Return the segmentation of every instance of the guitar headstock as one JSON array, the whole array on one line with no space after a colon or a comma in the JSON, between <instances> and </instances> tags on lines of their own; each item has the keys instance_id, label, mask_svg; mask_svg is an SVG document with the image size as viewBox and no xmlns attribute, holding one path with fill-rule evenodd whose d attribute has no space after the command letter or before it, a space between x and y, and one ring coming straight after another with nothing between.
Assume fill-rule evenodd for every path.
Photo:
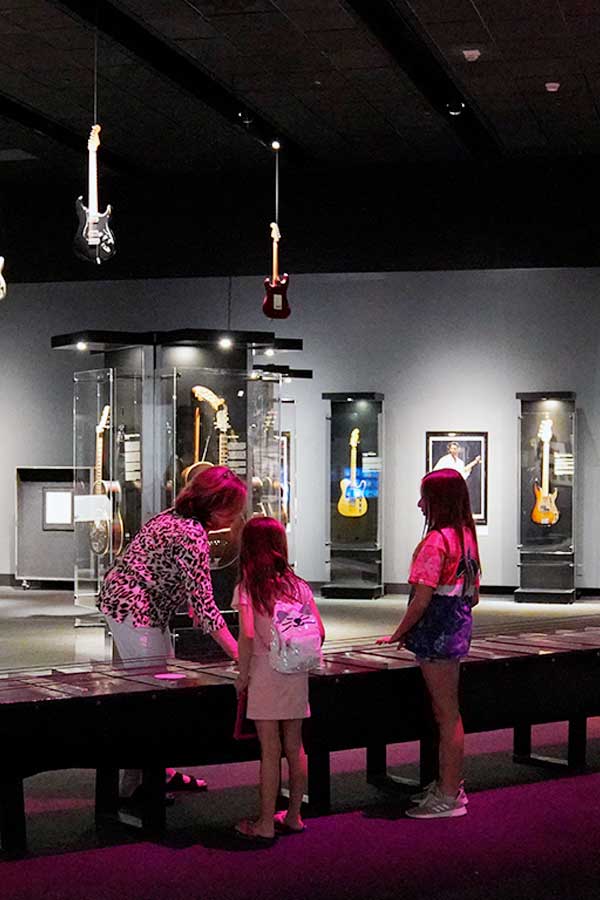
<instances>
[{"instance_id":1,"label":"guitar headstock","mask_svg":"<svg viewBox=\"0 0 600 900\"><path fill-rule=\"evenodd\" d=\"M360 428L354 428L351 433L350 438L350 442L349 440L350 447L355 448L357 447L360 441Z\"/></svg>"},{"instance_id":2,"label":"guitar headstock","mask_svg":"<svg viewBox=\"0 0 600 900\"><path fill-rule=\"evenodd\" d=\"M101 129L100 125L97 124L92 127L88 141L88 151L97 151L100 144L100 140L99 135Z\"/></svg>"},{"instance_id":3,"label":"guitar headstock","mask_svg":"<svg viewBox=\"0 0 600 900\"><path fill-rule=\"evenodd\" d=\"M96 432L99 434L108 428L110 420L110 405L106 404L103 408L99 423L96 427Z\"/></svg>"},{"instance_id":4,"label":"guitar headstock","mask_svg":"<svg viewBox=\"0 0 600 900\"><path fill-rule=\"evenodd\" d=\"M191 388L192 395L196 400L207 402L216 412L222 405L226 406L224 398L216 396L216 393L209 388L202 385L196 385Z\"/></svg>"},{"instance_id":5,"label":"guitar headstock","mask_svg":"<svg viewBox=\"0 0 600 900\"><path fill-rule=\"evenodd\" d=\"M544 418L540 423L538 433L538 437L541 441L545 443L549 443L551 439L553 431L553 424L552 420L548 418Z\"/></svg>"},{"instance_id":6,"label":"guitar headstock","mask_svg":"<svg viewBox=\"0 0 600 900\"><path fill-rule=\"evenodd\" d=\"M270 224L271 234L271 238L274 242L278 243L281 239L281 234L277 222L271 222Z\"/></svg>"},{"instance_id":7,"label":"guitar headstock","mask_svg":"<svg viewBox=\"0 0 600 900\"><path fill-rule=\"evenodd\" d=\"M231 426L230 425L227 404L223 401L221 406L216 410L215 419L215 427L219 432L225 433L229 431Z\"/></svg>"},{"instance_id":8,"label":"guitar headstock","mask_svg":"<svg viewBox=\"0 0 600 900\"><path fill-rule=\"evenodd\" d=\"M6 296L7 288L5 280L2 274L3 269L4 265L4 257L0 255L0 300Z\"/></svg>"}]
</instances>

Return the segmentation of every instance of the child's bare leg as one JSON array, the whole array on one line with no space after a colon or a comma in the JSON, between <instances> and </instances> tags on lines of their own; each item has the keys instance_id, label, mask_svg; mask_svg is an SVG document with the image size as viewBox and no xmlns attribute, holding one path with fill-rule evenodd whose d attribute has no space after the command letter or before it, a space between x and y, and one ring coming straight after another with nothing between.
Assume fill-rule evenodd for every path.
<instances>
[{"instance_id":1,"label":"child's bare leg","mask_svg":"<svg viewBox=\"0 0 600 900\"><path fill-rule=\"evenodd\" d=\"M289 803L285 821L291 828L302 828L301 809L302 799L306 788L307 774L307 765L306 756L302 742L302 719L282 720L283 742L283 747L289 770Z\"/></svg>"},{"instance_id":2,"label":"child's bare leg","mask_svg":"<svg viewBox=\"0 0 600 900\"><path fill-rule=\"evenodd\" d=\"M273 818L275 811L280 782L281 743L278 721L264 720L255 721L261 747L260 786L260 815L254 826L254 831L261 836L273 836L274 832Z\"/></svg>"}]
</instances>

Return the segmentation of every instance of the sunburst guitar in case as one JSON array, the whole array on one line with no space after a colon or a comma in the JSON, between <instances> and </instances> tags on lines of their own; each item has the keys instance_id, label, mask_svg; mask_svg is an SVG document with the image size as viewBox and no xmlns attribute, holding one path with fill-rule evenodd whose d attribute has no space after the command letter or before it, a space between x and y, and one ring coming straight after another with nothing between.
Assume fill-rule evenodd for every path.
<instances>
[{"instance_id":1,"label":"sunburst guitar in case","mask_svg":"<svg viewBox=\"0 0 600 900\"><path fill-rule=\"evenodd\" d=\"M337 510L343 517L360 517L366 514L369 505L365 496L366 480L357 481L357 448L360 441L360 432L359 428L354 428L351 433L349 442L350 450L350 478L345 478L340 481L341 496L338 501Z\"/></svg>"},{"instance_id":2,"label":"sunburst guitar in case","mask_svg":"<svg viewBox=\"0 0 600 900\"><path fill-rule=\"evenodd\" d=\"M124 526L120 509L121 489L119 482L115 481L104 481L103 474L104 435L109 425L110 417L110 405L105 405L96 429L96 447L93 491L94 495L108 495L111 501L112 520L99 519L91 523L89 539L91 549L96 555L101 557L107 555L112 549L112 555L116 556L120 554L123 548L124 540Z\"/></svg>"},{"instance_id":3,"label":"sunburst guitar in case","mask_svg":"<svg viewBox=\"0 0 600 900\"><path fill-rule=\"evenodd\" d=\"M285 272L280 278L279 273L278 248L281 237L280 231L276 221L270 224L272 244L272 277L264 279L265 293L262 308L265 315L272 319L284 319L290 316L291 310L287 298L287 290L289 282L289 275Z\"/></svg>"},{"instance_id":4,"label":"sunburst guitar in case","mask_svg":"<svg viewBox=\"0 0 600 900\"><path fill-rule=\"evenodd\" d=\"M98 209L97 152L100 143L100 125L93 125L88 142L88 206L83 205L83 197L79 197L76 202L76 210L79 222L73 244L74 253L82 260L100 264L111 258L115 253L115 238L109 224L112 206L108 205L104 213L100 213Z\"/></svg>"},{"instance_id":5,"label":"sunburst guitar in case","mask_svg":"<svg viewBox=\"0 0 600 900\"><path fill-rule=\"evenodd\" d=\"M550 457L550 443L554 424L550 418L543 418L540 424L538 432L538 438L542 443L542 472L541 487L537 479L533 485L533 489L535 497L535 503L531 513L531 519L534 523L543 527L551 527L558 522L560 515L556 502L558 490L550 491L549 479Z\"/></svg>"}]
</instances>

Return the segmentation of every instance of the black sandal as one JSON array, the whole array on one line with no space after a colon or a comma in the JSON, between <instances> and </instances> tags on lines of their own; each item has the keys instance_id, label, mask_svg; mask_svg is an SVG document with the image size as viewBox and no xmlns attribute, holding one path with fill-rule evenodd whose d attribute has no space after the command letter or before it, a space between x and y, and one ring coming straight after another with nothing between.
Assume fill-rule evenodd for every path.
<instances>
[{"instance_id":1,"label":"black sandal","mask_svg":"<svg viewBox=\"0 0 600 900\"><path fill-rule=\"evenodd\" d=\"M208 787L205 780L177 771L166 781L165 787L166 791L173 792L199 792L206 791Z\"/></svg>"}]
</instances>

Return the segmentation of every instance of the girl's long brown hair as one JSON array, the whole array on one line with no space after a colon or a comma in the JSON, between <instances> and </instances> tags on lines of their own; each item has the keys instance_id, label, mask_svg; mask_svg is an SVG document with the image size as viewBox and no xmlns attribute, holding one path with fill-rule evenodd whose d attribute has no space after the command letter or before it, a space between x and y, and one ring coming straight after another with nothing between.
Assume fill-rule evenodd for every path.
<instances>
[{"instance_id":1,"label":"girl's long brown hair","mask_svg":"<svg viewBox=\"0 0 600 900\"><path fill-rule=\"evenodd\" d=\"M463 528L467 528L472 535L477 554L477 562L480 566L478 545L475 525L472 514L469 494L465 479L460 473L455 470L447 468L428 473L422 480L421 485L422 508L425 515L427 532L434 530L440 530L447 527L453 528L456 532L464 553L463 538Z\"/></svg>"},{"instance_id":2,"label":"girl's long brown hair","mask_svg":"<svg viewBox=\"0 0 600 900\"><path fill-rule=\"evenodd\" d=\"M276 599L286 599L293 601L299 599L302 580L293 571L289 564L286 532L284 526L272 517L256 517L249 520L242 531L240 557L240 583L250 596L253 607L257 612L268 616L272 615Z\"/></svg>"}]
</instances>

